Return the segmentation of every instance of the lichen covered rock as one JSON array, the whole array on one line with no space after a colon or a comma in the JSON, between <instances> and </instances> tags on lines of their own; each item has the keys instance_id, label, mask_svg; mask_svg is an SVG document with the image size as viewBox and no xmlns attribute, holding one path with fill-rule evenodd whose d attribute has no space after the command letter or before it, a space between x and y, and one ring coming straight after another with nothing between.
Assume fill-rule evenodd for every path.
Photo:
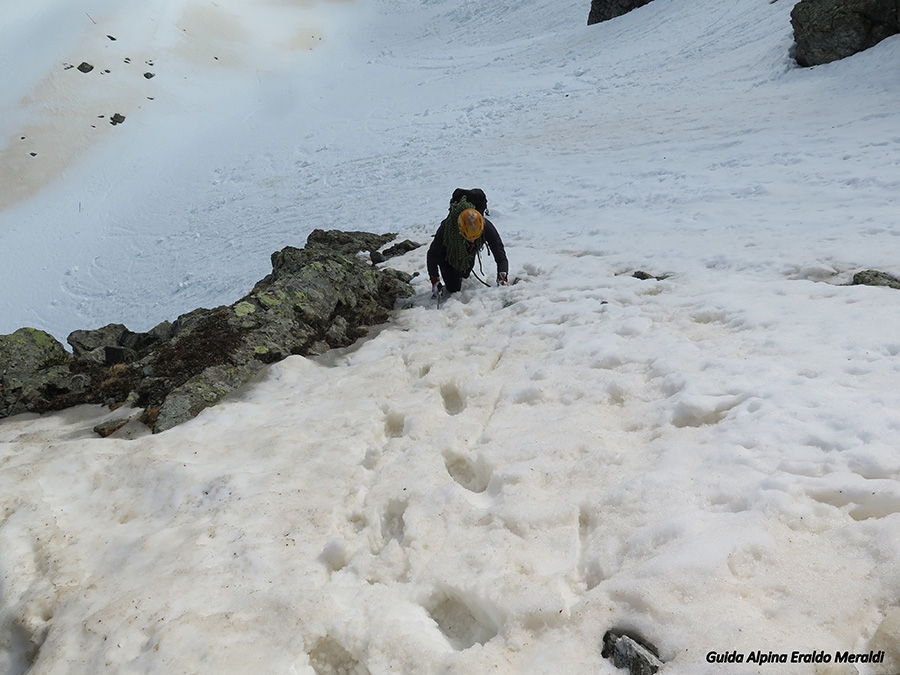
<instances>
[{"instance_id":1,"label":"lichen covered rock","mask_svg":"<svg viewBox=\"0 0 900 675\"><path fill-rule=\"evenodd\" d=\"M866 270L857 273L853 276L852 285L883 286L896 289L900 289L900 279L884 272L876 270Z\"/></svg>"},{"instance_id":2,"label":"lichen covered rock","mask_svg":"<svg viewBox=\"0 0 900 675\"><path fill-rule=\"evenodd\" d=\"M22 328L9 335L0 335L0 417L27 412L41 412L43 401L57 390L65 388L69 374L66 367L71 358L61 343L46 332L32 328ZM83 387L83 383L78 382L75 387Z\"/></svg>"}]
</instances>

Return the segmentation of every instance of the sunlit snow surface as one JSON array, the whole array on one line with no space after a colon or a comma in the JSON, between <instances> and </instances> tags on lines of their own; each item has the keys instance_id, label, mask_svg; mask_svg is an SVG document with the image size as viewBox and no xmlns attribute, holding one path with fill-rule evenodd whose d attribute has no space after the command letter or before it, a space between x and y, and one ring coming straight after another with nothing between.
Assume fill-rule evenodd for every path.
<instances>
[{"instance_id":1,"label":"sunlit snow surface","mask_svg":"<svg viewBox=\"0 0 900 675\"><path fill-rule=\"evenodd\" d=\"M425 243L436 228L454 187L483 187L510 258L514 286L488 289L473 281L439 311L430 306L422 248L391 264L420 275L408 306L361 345L314 360L291 357L221 405L162 435L100 440L90 430L111 412L93 407L0 421L0 674L119 673L617 673L600 654L602 635L611 627L636 629L659 648L668 673L853 673L849 666L707 664L707 652L867 651L878 626L900 603L900 293L846 285L854 272L869 267L900 274L900 37L827 67L795 68L787 0L657 1L612 22L586 27L589 2L436 0L154 2L46 1L9 10L2 37L0 247L0 334L31 324L63 339L71 330L118 322L140 331L195 307L232 303L268 272L270 252L301 244L313 227L393 232ZM859 664L862 674L894 671ZM64 66L93 63L91 74Z\"/></svg>"}]
</instances>

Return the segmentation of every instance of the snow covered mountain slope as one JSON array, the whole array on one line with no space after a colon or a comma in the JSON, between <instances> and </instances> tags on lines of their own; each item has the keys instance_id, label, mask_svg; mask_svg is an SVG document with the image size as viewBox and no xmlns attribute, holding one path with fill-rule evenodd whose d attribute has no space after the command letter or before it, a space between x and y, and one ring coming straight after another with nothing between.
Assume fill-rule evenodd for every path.
<instances>
[{"instance_id":1,"label":"snow covered mountain slope","mask_svg":"<svg viewBox=\"0 0 900 675\"><path fill-rule=\"evenodd\" d=\"M2 58L27 64L2 100L6 159L21 139L53 137L53 98L19 101L47 79L93 77L72 69L88 44L110 63L110 83L131 58L142 99L118 126L98 127L55 174L29 173L26 195L0 212L0 333L31 324L56 334L120 321L137 331L197 306L232 302L268 271L268 255L317 227L393 231L425 243L443 216L453 187L483 187L510 257L514 286L488 289L473 281L438 312L429 306L428 285L385 328L354 348L312 360L291 357L226 403L169 432L131 439L93 439L93 424L118 413L92 408L0 421L0 673L558 673L619 673L599 652L609 627L636 629L659 648L667 673L758 672L748 655L824 652L833 663L768 663L765 673L888 673L897 651L898 574L900 321L895 291L844 285L859 268L897 268L898 118L897 37L842 62L801 70L790 62L790 4L752 1L678 3L660 0L608 23L586 27L588 3L373 0L339 3L164 2L133 8L85 2L21 11L3 27ZM77 111L116 112L71 82L61 89ZM834 664L836 652L885 651L885 664ZM395 263L405 271L425 271L422 248ZM741 654L744 664L709 664L709 652ZM52 55L24 35L56 35Z\"/></svg>"}]
</instances>

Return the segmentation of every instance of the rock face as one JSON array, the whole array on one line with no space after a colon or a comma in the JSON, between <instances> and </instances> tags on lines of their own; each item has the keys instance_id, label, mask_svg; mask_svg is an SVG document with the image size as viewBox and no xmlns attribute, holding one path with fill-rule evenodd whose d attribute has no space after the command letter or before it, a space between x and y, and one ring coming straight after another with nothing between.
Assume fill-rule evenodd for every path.
<instances>
[{"instance_id":1,"label":"rock face","mask_svg":"<svg viewBox=\"0 0 900 675\"><path fill-rule=\"evenodd\" d=\"M796 46L795 58L800 66L812 66L831 62L846 57L873 46L885 38L900 32L900 0L802 0L792 9L791 18Z\"/></svg>"},{"instance_id":2,"label":"rock face","mask_svg":"<svg viewBox=\"0 0 900 675\"><path fill-rule=\"evenodd\" d=\"M396 236L381 234L313 231L304 250L288 246L272 255L273 272L257 283L251 292L230 306L195 310L144 333L135 333L116 323L98 329L74 331L67 339L73 350L70 355L51 335L27 327L0 338L0 417L31 411L40 413L85 403L115 406L126 402L145 409L143 421L159 433L189 419L251 379L263 367L293 354L319 354L330 348L347 346L366 333L368 327L385 321L398 298L412 295L409 275L394 270L377 268L356 255L362 251L374 252Z\"/></svg>"},{"instance_id":3,"label":"rock face","mask_svg":"<svg viewBox=\"0 0 900 675\"><path fill-rule=\"evenodd\" d=\"M652 0L592 0L588 20L588 25L599 23L625 14L637 8L647 4Z\"/></svg>"}]
</instances>

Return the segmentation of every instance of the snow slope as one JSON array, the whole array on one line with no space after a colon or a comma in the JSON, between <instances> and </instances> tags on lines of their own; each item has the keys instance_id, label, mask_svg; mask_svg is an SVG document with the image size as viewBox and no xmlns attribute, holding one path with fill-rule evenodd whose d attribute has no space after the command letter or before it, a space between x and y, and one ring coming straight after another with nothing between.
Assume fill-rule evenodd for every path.
<instances>
[{"instance_id":1,"label":"snow slope","mask_svg":"<svg viewBox=\"0 0 900 675\"><path fill-rule=\"evenodd\" d=\"M291 357L226 403L163 435L99 440L90 429L111 413L97 407L0 421L0 673L485 673L619 672L599 654L601 637L612 626L636 629L659 647L668 673L853 673L850 664L709 664L708 652L827 652L887 647L887 660L900 657L900 635L889 627L900 603L900 452L900 322L895 291L844 285L856 270L872 267L897 274L899 172L898 37L836 64L797 70L790 59L790 5L749 0L653 3L609 23L584 27L589 3L369 0L349 2L154 2L135 8L84 1L17 11L3 27L1 62L22 61L15 84L3 92L5 209L0 214L3 295L0 333L31 324L58 335L115 321L139 331L194 307L232 302L268 271L268 255L317 227L392 231L426 243L454 187L483 187L518 281L504 290L471 283L439 312L429 307L428 285L384 328L356 347L312 360ZM112 72L87 74L60 66L93 59ZM394 266L424 272L422 248ZM894 673L896 664L858 664L859 673ZM10 172L11 161L42 160L46 152L55 161ZM87 118L119 111L127 117L121 126ZM665 279L637 280L636 269Z\"/></svg>"}]
</instances>

